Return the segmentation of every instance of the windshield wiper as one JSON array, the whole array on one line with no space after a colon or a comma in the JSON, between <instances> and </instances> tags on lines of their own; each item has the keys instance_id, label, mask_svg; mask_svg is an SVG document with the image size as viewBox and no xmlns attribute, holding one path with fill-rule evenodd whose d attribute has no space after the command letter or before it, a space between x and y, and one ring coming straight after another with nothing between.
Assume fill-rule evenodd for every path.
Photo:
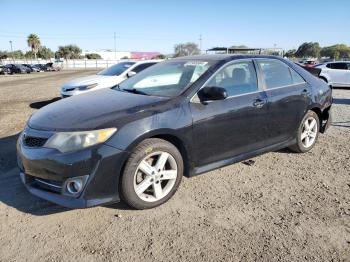
<instances>
[{"instance_id":1,"label":"windshield wiper","mask_svg":"<svg viewBox=\"0 0 350 262\"><path fill-rule=\"evenodd\" d=\"M134 88L130 89L120 89L120 90L131 93L145 95L149 96L149 94Z\"/></svg>"}]
</instances>

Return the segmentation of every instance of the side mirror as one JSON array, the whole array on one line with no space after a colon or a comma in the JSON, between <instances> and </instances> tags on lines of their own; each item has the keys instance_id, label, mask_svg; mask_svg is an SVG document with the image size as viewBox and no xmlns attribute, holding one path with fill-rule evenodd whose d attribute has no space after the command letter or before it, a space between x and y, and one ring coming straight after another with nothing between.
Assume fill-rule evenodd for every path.
<instances>
[{"instance_id":1,"label":"side mirror","mask_svg":"<svg viewBox=\"0 0 350 262\"><path fill-rule=\"evenodd\" d=\"M221 87L205 87L200 90L199 89L198 95L199 99L203 102L214 100L223 100L227 98L228 97L226 89Z\"/></svg>"},{"instance_id":2,"label":"side mirror","mask_svg":"<svg viewBox=\"0 0 350 262\"><path fill-rule=\"evenodd\" d=\"M137 74L135 73L137 72L131 71L129 71L127 74L128 79L129 78Z\"/></svg>"}]
</instances>

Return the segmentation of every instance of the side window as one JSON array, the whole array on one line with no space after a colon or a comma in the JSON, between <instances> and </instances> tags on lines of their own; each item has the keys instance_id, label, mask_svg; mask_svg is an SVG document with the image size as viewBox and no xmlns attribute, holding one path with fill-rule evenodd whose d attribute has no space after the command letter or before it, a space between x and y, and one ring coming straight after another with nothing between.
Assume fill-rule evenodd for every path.
<instances>
[{"instance_id":1,"label":"side window","mask_svg":"<svg viewBox=\"0 0 350 262\"><path fill-rule=\"evenodd\" d=\"M305 83L305 80L295 71L291 68L290 67L290 71L292 76L293 84L300 84Z\"/></svg>"},{"instance_id":2,"label":"side window","mask_svg":"<svg viewBox=\"0 0 350 262\"><path fill-rule=\"evenodd\" d=\"M156 63L145 63L137 66L133 69L132 70L133 72L138 73L147 68L155 64Z\"/></svg>"},{"instance_id":3,"label":"side window","mask_svg":"<svg viewBox=\"0 0 350 262\"><path fill-rule=\"evenodd\" d=\"M226 89L228 96L232 96L244 94L253 92L258 91L258 86L256 72L252 61L245 61L241 62L238 62L228 65L217 72L215 76L210 81L207 86L211 86L222 87Z\"/></svg>"},{"instance_id":4,"label":"side window","mask_svg":"<svg viewBox=\"0 0 350 262\"><path fill-rule=\"evenodd\" d=\"M332 68L334 69L347 70L348 68L346 63L333 63L333 67Z\"/></svg>"},{"instance_id":5,"label":"side window","mask_svg":"<svg viewBox=\"0 0 350 262\"><path fill-rule=\"evenodd\" d=\"M265 83L267 89L270 89L278 87L287 86L293 84L293 81L290 69L286 64L280 61L273 59L257 59L258 64L260 65Z\"/></svg>"},{"instance_id":6,"label":"side window","mask_svg":"<svg viewBox=\"0 0 350 262\"><path fill-rule=\"evenodd\" d=\"M333 64L331 63L329 63L325 66L328 68L333 68Z\"/></svg>"}]
</instances>

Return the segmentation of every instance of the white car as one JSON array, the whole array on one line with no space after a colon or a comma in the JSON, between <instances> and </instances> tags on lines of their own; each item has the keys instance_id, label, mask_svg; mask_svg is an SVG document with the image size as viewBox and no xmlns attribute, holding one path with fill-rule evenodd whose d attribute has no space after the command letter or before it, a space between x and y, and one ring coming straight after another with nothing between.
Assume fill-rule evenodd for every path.
<instances>
[{"instance_id":1,"label":"white car","mask_svg":"<svg viewBox=\"0 0 350 262\"><path fill-rule=\"evenodd\" d=\"M144 60L140 61L124 61L107 68L100 72L95 75L88 76L75 79L68 82L64 84L61 88L61 97L63 98L67 97L97 90L103 88L109 88L114 86L120 83L126 79L151 66L161 61L162 60Z\"/></svg>"},{"instance_id":2,"label":"white car","mask_svg":"<svg viewBox=\"0 0 350 262\"><path fill-rule=\"evenodd\" d=\"M314 67L321 69L321 71L319 75L320 78L326 81L329 85L337 87L350 87L350 62L348 61L338 61L334 62L328 62L317 65Z\"/></svg>"}]
</instances>

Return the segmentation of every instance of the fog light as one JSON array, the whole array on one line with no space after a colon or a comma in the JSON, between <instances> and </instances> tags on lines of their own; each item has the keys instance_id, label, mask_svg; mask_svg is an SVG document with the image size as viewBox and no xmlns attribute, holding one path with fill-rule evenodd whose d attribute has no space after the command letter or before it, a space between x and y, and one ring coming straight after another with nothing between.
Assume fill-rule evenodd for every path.
<instances>
[{"instance_id":1,"label":"fog light","mask_svg":"<svg viewBox=\"0 0 350 262\"><path fill-rule=\"evenodd\" d=\"M66 192L66 194L73 195L75 196L82 192L88 178L88 176L79 176L81 177L76 177L70 178L66 180L64 188Z\"/></svg>"},{"instance_id":2,"label":"fog light","mask_svg":"<svg viewBox=\"0 0 350 262\"><path fill-rule=\"evenodd\" d=\"M67 191L72 194L76 194L80 192L81 192L82 188L82 181L79 179L75 180L73 180L68 182L66 188L67 186Z\"/></svg>"}]
</instances>

